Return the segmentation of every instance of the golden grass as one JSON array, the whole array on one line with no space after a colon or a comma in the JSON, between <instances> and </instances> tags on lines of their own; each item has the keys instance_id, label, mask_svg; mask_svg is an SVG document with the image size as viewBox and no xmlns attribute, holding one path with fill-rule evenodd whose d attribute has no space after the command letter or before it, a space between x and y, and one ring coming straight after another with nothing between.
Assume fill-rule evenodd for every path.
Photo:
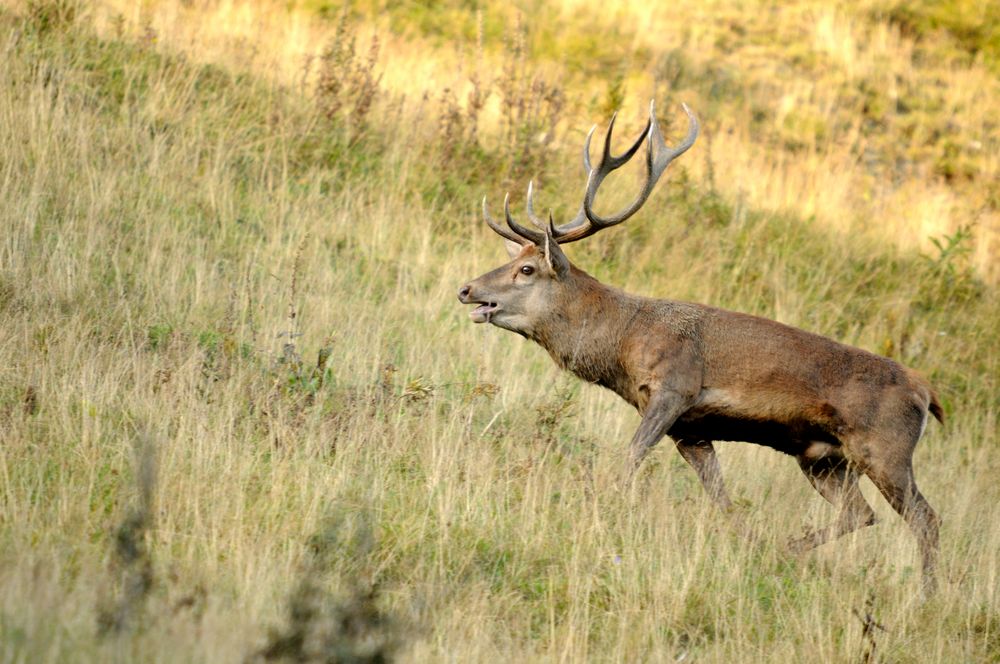
<instances>
[{"instance_id":1,"label":"golden grass","mask_svg":"<svg viewBox=\"0 0 1000 664\"><path fill-rule=\"evenodd\" d=\"M995 147L986 137L995 136L999 87L995 76L982 65L914 57L915 44L887 22L869 18L880 6L873 2L852 7L810 2L751 10L743 2L675 3L668 9L650 3L579 0L555 5L556 15L571 26L575 16L601 16L629 30L630 39L614 46L628 54L629 73L624 109L641 107L651 91L657 62L674 49L682 49L696 68L710 65L732 73L751 91L751 103L733 106L722 101L725 112L712 113L713 106L691 87L671 92L708 116L707 129L717 142L716 173L720 188L731 195L742 191L755 206L813 216L831 229L851 234L870 231L905 248L931 249L926 238L954 233L960 226L975 225L974 263L982 276L993 284L1000 278L1000 221L993 182L1000 179ZM302 84L319 52L334 33L335 21L320 21L306 9L288 10L286 3L229 1L213 3L109 3L100 14L106 26L118 15L136 30L148 30L165 44L199 59L247 70L287 84ZM414 97L414 81L426 81L433 97L446 88L464 93L471 71L498 72L498 58L477 52L474 43L430 42L408 30L404 36L391 32L384 11L359 33L363 42L378 34L383 46L380 72L386 89ZM915 117L917 136L900 135L895 126L871 136L860 133L861 114L843 104L844 87L855 88L862 84L878 90L894 103L914 90L928 91L952 143L972 156L973 183L945 185L931 165L942 149L936 137L919 136L922 118ZM883 150L908 164L902 178L888 165L863 169L857 154ZM583 97L603 94L603 80L579 79L575 90ZM752 113L761 107L774 112L764 136ZM511 34L515 29L517 14L489 7L503 17ZM547 62L551 77L567 76L558 62ZM787 150L781 137L805 141L803 148ZM498 94L491 98L488 117L497 118ZM534 27L531 15L524 17L530 35ZM822 136L809 133L819 126ZM579 119L565 120L572 128Z\"/></svg>"},{"instance_id":2,"label":"golden grass","mask_svg":"<svg viewBox=\"0 0 1000 664\"><path fill-rule=\"evenodd\" d=\"M1000 530L994 520L998 403L996 291L971 280L960 257L934 273L911 249L976 218L975 264L986 279L996 258L983 230L996 216L968 193L996 174L996 129L984 134L974 179L949 182L918 171L892 186L857 168L850 126L794 150L776 139L787 115L803 105L832 121L846 114L822 85L793 77L765 98L776 129L761 136L748 105L705 111L706 140L629 229L571 251L582 267L630 290L711 302L773 316L899 358L933 376L951 412L947 427L932 425L915 458L921 487L944 518L941 593L927 604L918 600L914 540L869 485L864 486L883 523L796 560L783 554L784 539L833 516L788 460L766 449L726 444L719 449L730 488L761 541L745 542L706 502L691 470L665 445L644 469L640 499L621 496L616 483L636 417L612 395L559 374L542 352L508 333L471 326L453 298L457 285L499 262L503 249L477 219L478 192L498 193L501 176L475 183L476 196L457 203L437 186L451 167L434 159L437 103L381 101L376 111L406 120L370 138L379 160L356 162L334 138L326 153L310 143L339 132L299 96L302 54L315 53L334 28L274 3L123 4L133 35L117 40L111 13L95 12L102 43L82 25L42 36L8 12L0 20L0 351L0 657L5 661L240 661L258 652L285 622L288 599L306 573L334 599L354 584L378 586L378 608L394 618L407 661L859 661L871 647L857 612L874 614L876 655L886 661L989 661L1000 656ZM893 70L909 76L906 38L856 13L809 4L777 15L774 34L796 33L834 62L847 82ZM713 50L725 20L761 21L735 3L677 8L682 20L637 2L601 6L622 21L644 20L630 47L655 51L689 26L695 69L721 60L755 82L773 75L775 44L748 45L747 59ZM417 77L439 87L468 85L455 46L383 35L385 86L400 92ZM130 568L115 551L116 537L144 485L153 490L146 544L154 581L140 602L122 603ZM986 127L997 83L980 68L950 64L945 103L964 107L963 127ZM310 540L331 516L367 522L376 540L371 550L342 540L324 575L310 564ZM566 131L554 149L567 163L547 166L546 199L574 200L578 135ZM732 215L721 222L700 217L709 164ZM110 608L125 608L131 623L101 635L97 623ZM152 444L156 482L139 479L141 441ZM576 126L597 112L584 101L568 107L564 122ZM321 348L332 349L322 387L309 370ZM629 87L626 109L651 94L640 73ZM585 1L558 7L567 18L597 9ZM584 100L605 82L584 81L574 94ZM625 130L639 123L640 113L624 111ZM486 128L500 131L496 105Z\"/></svg>"}]
</instances>

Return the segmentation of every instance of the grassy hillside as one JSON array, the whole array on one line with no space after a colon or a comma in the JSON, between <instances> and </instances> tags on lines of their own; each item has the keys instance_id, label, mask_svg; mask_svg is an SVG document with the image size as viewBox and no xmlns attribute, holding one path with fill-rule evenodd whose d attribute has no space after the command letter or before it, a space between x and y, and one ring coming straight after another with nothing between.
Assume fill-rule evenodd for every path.
<instances>
[{"instance_id":1,"label":"grassy hillside","mask_svg":"<svg viewBox=\"0 0 1000 664\"><path fill-rule=\"evenodd\" d=\"M55 0L12 4L0 10L0 656L3 661L252 661L394 654L407 661L877 661L989 661L1000 658L1000 527L995 522L1000 366L997 248L998 88L994 16L951 5L870 3L846 7L679 3L671 15L630 3L538 3L522 21L492 6L471 14L458 5L356 3L347 16L329 4L150 3L90 6ZM928 375L945 401L949 423L931 427L914 460L921 487L943 517L941 593L928 603L919 602L915 546L908 530L866 483L881 524L797 559L784 553L784 540L834 516L785 456L746 445L721 446L722 467L743 515L762 538L749 544L708 505L693 473L666 443L644 467L641 499L623 497L616 486L636 416L615 396L559 373L540 349L499 330L472 326L454 296L459 284L501 262L501 242L478 220L478 200L536 181L558 214L574 209L581 186L578 151L584 130L620 105L622 135L638 130L648 98L656 98L664 124L679 125L679 100L697 109L706 133L628 226L568 248L572 260L602 279L643 294L702 301L776 318L898 359Z\"/></svg>"}]
</instances>

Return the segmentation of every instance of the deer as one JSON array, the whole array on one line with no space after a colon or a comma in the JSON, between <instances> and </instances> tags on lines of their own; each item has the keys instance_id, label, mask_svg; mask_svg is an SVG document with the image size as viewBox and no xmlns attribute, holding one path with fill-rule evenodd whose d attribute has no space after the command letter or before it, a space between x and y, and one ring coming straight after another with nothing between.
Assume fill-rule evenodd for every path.
<instances>
[{"instance_id":1,"label":"deer","mask_svg":"<svg viewBox=\"0 0 1000 664\"><path fill-rule=\"evenodd\" d=\"M691 148L699 134L699 120L685 103L688 133L676 147L667 147L651 102L645 129L624 153L612 155L612 136L617 113L610 119L599 163L592 165L590 147L596 124L584 139L583 160L587 178L582 205L575 218L556 226L551 210L546 221L535 216L533 184L528 184L525 210L532 227L520 224L511 214L509 192L503 200L506 228L491 216L484 196L481 210L487 226L503 238L511 261L464 284L457 293L461 304L476 305L469 313L471 320L512 331L544 348L558 366L585 381L610 389L638 411L641 421L631 440L623 485L631 488L642 461L664 436L671 438L682 458L692 467L709 498L726 514L734 513L713 443L720 441L739 441L766 446L793 457L813 488L838 511L832 523L787 541L790 554L800 554L876 522L876 515L859 488L859 479L866 475L913 532L921 558L923 595L928 596L936 590L935 571L939 547L939 518L917 486L912 463L914 448L926 429L929 412L943 425L944 410L929 382L915 371L883 356L769 319L696 303L634 295L600 282L570 262L562 247L627 221L644 205L667 166ZM593 207L604 178L630 161L645 143L645 180L636 199L612 216L601 216Z\"/></svg>"}]
</instances>

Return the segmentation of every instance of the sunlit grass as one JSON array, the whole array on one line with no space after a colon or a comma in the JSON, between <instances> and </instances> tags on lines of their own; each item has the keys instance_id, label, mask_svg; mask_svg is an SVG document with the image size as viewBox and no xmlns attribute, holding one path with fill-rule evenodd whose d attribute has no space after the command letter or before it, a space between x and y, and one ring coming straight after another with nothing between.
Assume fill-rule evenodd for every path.
<instances>
[{"instance_id":1,"label":"sunlit grass","mask_svg":"<svg viewBox=\"0 0 1000 664\"><path fill-rule=\"evenodd\" d=\"M730 195L746 195L754 205L816 218L833 230L849 233L873 232L904 247L929 249L926 238L975 225L973 261L984 278L995 283L1000 226L997 204L994 100L1000 91L995 72L975 59L950 57L956 39L946 31L929 31L916 41L892 7L871 3L850 7L808 2L756 11L740 3L676 3L668 9L633 1L598 4L586 0L539 8L528 15L490 5L477 14L457 7L401 7L385 12L360 2L351 14L368 20L356 34L362 49L376 33L383 49L379 69L384 88L415 98L414 81L424 81L432 102L449 93L464 100L473 75L488 83L503 83L502 64L521 39L535 70L545 79L565 81L571 99L591 111L588 120L601 121L610 108L640 108L656 89L697 109L724 158L715 157L718 186ZM165 3L124 4L115 11L97 12L106 26L126 26L193 55L300 87L315 71L315 58L334 34L340 11L325 3L304 3L289 12L285 4L239 2L189 6ZM486 99L485 125L495 127L503 113L502 86ZM565 136L572 144L579 119L564 119ZM960 21L972 21L975 16L963 10ZM688 166L701 175L699 162Z\"/></svg>"},{"instance_id":2,"label":"sunlit grass","mask_svg":"<svg viewBox=\"0 0 1000 664\"><path fill-rule=\"evenodd\" d=\"M944 518L941 593L921 604L913 537L869 485L863 486L882 523L798 560L785 556L784 540L833 517L788 458L750 445L721 444L722 465L740 512L762 537L747 543L703 498L695 476L666 443L649 459L638 498L622 496L617 483L636 415L611 394L559 373L541 350L499 330L471 326L454 296L458 285L501 261L501 242L478 220L478 201L540 176L545 204L571 212L581 189L578 151L584 130L603 117L608 81L575 71L562 80L554 46L525 56L524 68L565 86L566 100L553 142L525 155L502 145L507 117L494 86L475 141L464 123L444 132L449 85L464 110L471 66L455 66L473 48L459 37L435 40L415 29L395 36L388 19L350 24L362 60L378 27L380 88L366 117L330 110L315 88L316 62L303 82L304 56L322 52L338 22L264 3L123 5L123 24L102 8L60 25L0 12L0 17L0 383L0 651L6 661L239 661L262 654L296 625L288 610L309 586L328 615L305 623L315 653L351 639L329 627L332 615L364 611L369 590L404 659L464 661L859 661L872 644L862 631L865 610L886 629L874 631L877 655L891 661L989 661L1000 653L1000 530L990 517L997 502L998 327L988 195L996 167L996 127L988 124L997 81L975 62L945 63L944 106L931 108L897 149L913 166L894 179L864 167L866 140L878 160L905 129L866 130L859 106L844 105L868 78L897 72L922 100L937 68L913 60L913 40L871 15L806 4L775 17L764 40L757 16L733 3L678 7L676 16L632 2L605 7L625 25L640 18L650 30L622 29L627 46L654 63L673 52L677 89L652 87L651 71L636 63L622 102L622 136L639 129L646 98L656 95L666 122L685 99L700 112L706 134L629 226L566 250L574 261L606 281L643 294L697 300L772 317L892 356L928 374L945 399L949 424L931 427L914 461L921 487ZM946 123L957 108L962 139L978 139L971 176L944 177L918 132ZM148 590L131 599L124 589L138 566L121 553L119 534L129 515L148 510L150 523L141 536L153 576ZM598 24L590 1L546 8L568 28ZM480 61L484 83L500 84L507 56L488 35ZM122 628L102 628L101 616L121 610ZM152 481L138 480L143 464L156 468Z\"/></svg>"}]
</instances>

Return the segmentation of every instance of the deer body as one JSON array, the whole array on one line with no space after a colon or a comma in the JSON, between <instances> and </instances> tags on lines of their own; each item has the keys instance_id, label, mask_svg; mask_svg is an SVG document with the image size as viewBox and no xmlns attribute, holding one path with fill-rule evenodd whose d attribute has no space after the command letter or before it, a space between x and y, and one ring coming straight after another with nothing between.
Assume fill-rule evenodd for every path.
<instances>
[{"instance_id":1,"label":"deer body","mask_svg":"<svg viewBox=\"0 0 1000 664\"><path fill-rule=\"evenodd\" d=\"M599 167L590 167L588 135L584 159L590 175L582 209L574 220L557 228L550 219L547 226L534 217L530 185L527 211L538 231L523 227L512 218L507 199L504 206L508 229L498 225L483 208L488 225L505 238L512 261L464 285L458 295L463 303L480 305L469 314L476 323L488 322L530 338L547 350L557 365L585 380L609 388L638 410L643 418L630 446L629 483L649 450L667 434L696 472L711 498L723 509L731 508L712 441L743 441L768 446L795 457L809 481L823 497L841 508L835 523L790 542L791 550L803 551L875 521L874 513L857 487L861 474L868 476L913 530L922 553L925 591L933 591L938 542L938 518L916 486L912 465L912 452L926 425L928 411L942 421L942 408L926 379L892 360L775 321L698 304L636 296L603 284L571 264L559 246L623 221L639 209L665 167L692 145L699 129L691 112L688 136L678 149L666 149L651 110L649 124L640 139L622 157L610 155L610 127ZM591 209L596 189L607 174L625 163L646 139L648 178L640 197L622 213L606 220Z\"/></svg>"}]
</instances>

